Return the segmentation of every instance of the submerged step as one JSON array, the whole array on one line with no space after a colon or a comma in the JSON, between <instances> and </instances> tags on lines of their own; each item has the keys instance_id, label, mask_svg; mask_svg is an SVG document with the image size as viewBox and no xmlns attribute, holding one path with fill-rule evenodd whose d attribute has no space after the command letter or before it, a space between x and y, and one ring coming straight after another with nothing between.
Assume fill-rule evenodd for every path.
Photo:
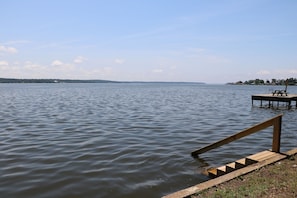
<instances>
[{"instance_id":1,"label":"submerged step","mask_svg":"<svg viewBox=\"0 0 297 198\"><path fill-rule=\"evenodd\" d=\"M211 168L207 169L208 176L211 178L215 178L223 175L226 174L226 167L224 166L222 166L218 168Z\"/></svg>"},{"instance_id":2,"label":"submerged step","mask_svg":"<svg viewBox=\"0 0 297 198\"><path fill-rule=\"evenodd\" d=\"M215 168L209 168L208 170L207 168L207 173L210 178L214 178L217 177L217 169Z\"/></svg>"}]
</instances>

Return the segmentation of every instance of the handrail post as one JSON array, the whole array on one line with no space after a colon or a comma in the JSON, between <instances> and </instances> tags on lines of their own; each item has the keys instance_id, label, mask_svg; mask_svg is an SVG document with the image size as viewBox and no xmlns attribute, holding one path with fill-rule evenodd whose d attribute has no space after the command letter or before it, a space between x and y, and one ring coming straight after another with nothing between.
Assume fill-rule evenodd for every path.
<instances>
[{"instance_id":1,"label":"handrail post","mask_svg":"<svg viewBox=\"0 0 297 198\"><path fill-rule=\"evenodd\" d=\"M278 116L280 117L275 118L273 128L273 138L272 147L272 151L275 152L279 153L280 151L280 147L281 133L282 117L282 115Z\"/></svg>"}]
</instances>

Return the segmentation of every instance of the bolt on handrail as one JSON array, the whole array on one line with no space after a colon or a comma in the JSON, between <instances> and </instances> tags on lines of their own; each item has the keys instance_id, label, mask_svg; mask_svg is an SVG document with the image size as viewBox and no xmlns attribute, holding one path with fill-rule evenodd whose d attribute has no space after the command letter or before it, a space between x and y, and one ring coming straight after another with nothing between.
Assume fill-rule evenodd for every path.
<instances>
[{"instance_id":1,"label":"bolt on handrail","mask_svg":"<svg viewBox=\"0 0 297 198\"><path fill-rule=\"evenodd\" d=\"M208 151L216 148L234 141L244 137L260 131L271 126L273 126L273 136L272 147L272 151L275 152L279 153L280 151L280 146L281 130L282 118L283 114L280 114L268 120L251 127L231 136L211 144L207 146L192 152L191 154L193 157L197 157L198 155Z\"/></svg>"}]
</instances>

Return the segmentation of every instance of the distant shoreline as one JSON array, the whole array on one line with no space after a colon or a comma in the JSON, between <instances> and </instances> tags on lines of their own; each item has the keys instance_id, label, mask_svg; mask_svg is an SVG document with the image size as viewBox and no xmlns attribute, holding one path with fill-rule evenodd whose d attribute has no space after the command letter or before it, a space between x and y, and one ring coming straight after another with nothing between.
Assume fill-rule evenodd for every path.
<instances>
[{"instance_id":1,"label":"distant shoreline","mask_svg":"<svg viewBox=\"0 0 297 198\"><path fill-rule=\"evenodd\" d=\"M172 82L154 81L119 81L101 80L82 80L58 79L25 79L7 78L0 78L0 83L178 83L197 84L206 84L202 82Z\"/></svg>"},{"instance_id":2,"label":"distant shoreline","mask_svg":"<svg viewBox=\"0 0 297 198\"><path fill-rule=\"evenodd\" d=\"M0 78L0 83L117 83L116 81L100 80L78 80L60 79L24 79L6 78Z\"/></svg>"}]
</instances>

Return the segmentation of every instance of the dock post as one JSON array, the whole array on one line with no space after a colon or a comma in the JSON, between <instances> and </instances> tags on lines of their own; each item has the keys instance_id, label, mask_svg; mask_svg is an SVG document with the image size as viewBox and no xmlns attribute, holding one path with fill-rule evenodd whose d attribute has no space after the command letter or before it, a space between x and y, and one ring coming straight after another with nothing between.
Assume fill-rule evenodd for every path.
<instances>
[{"instance_id":1,"label":"dock post","mask_svg":"<svg viewBox=\"0 0 297 198\"><path fill-rule=\"evenodd\" d=\"M279 153L280 151L280 146L281 132L282 116L278 116L280 117L276 117L278 118L274 120L273 129L273 138L272 147L272 151L275 152Z\"/></svg>"}]
</instances>

